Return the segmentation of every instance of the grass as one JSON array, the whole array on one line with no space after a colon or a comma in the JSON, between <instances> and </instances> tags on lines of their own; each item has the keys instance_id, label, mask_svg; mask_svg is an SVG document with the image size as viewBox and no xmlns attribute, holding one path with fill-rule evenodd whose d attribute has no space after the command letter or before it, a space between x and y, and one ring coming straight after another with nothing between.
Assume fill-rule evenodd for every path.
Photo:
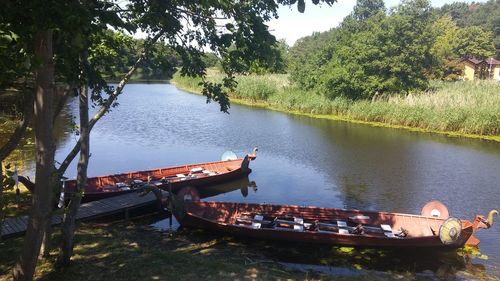
<instances>
[{"instance_id":1,"label":"grass","mask_svg":"<svg viewBox=\"0 0 500 281\"><path fill-rule=\"evenodd\" d=\"M401 128L422 131L442 133L500 141L500 84L487 81L465 82L442 82L432 81L430 90L426 92L421 92L375 99L371 101L366 100L354 101L340 97L332 100L311 92L305 91L290 83L286 74L269 74L261 76L257 75L237 76L238 88L229 94L233 101L246 104L259 106L281 111L307 115L316 117L343 120L382 126ZM200 93L199 78L182 77L176 73L172 81L177 87L196 93ZM222 74L211 68L207 73L207 79L216 82L222 81Z\"/></svg>"},{"instance_id":2,"label":"grass","mask_svg":"<svg viewBox=\"0 0 500 281\"><path fill-rule=\"evenodd\" d=\"M17 197L15 189L5 190L3 191L4 203L5 205L3 210L3 214L6 217L19 216L24 215L28 215L31 205L32 198L32 194L25 188L20 183L20 193Z\"/></svg>"},{"instance_id":3,"label":"grass","mask_svg":"<svg viewBox=\"0 0 500 281\"><path fill-rule=\"evenodd\" d=\"M327 279L346 280L375 280L400 279L406 273L391 275L378 273L373 276L371 271L362 271L357 276L326 276L304 272L286 270L277 262L262 255L258 250L263 244L256 245L231 237L194 230L183 230L172 237L151 230L147 225L157 219L153 215L128 221L116 222L100 222L80 224L77 233L75 250L71 266L64 268L56 267L57 250L53 250L47 260L41 260L37 267L35 279L40 280L203 280L321 280ZM22 245L22 238L0 241L0 280L7 280L11 278L9 272ZM57 230L54 242L60 238Z\"/></svg>"},{"instance_id":4,"label":"grass","mask_svg":"<svg viewBox=\"0 0 500 281\"><path fill-rule=\"evenodd\" d=\"M237 275L245 279L287 279L290 275L274 267L263 269L260 265L246 266L244 257L230 254L230 250L219 249L220 241L210 238L205 240L193 241L187 240L183 237L170 238L149 229L143 224L149 220L143 218L127 222L81 224L77 233L77 243L71 267L62 268L56 267L57 250L52 251L49 259L40 261L37 268L35 279L40 280L195 280L202 276L207 280L232 280ZM11 277L8 273L14 264L12 257L16 257L22 244L22 238L0 241L2 248L0 255L0 280L7 280ZM59 239L58 232L55 239Z\"/></svg>"}]
</instances>

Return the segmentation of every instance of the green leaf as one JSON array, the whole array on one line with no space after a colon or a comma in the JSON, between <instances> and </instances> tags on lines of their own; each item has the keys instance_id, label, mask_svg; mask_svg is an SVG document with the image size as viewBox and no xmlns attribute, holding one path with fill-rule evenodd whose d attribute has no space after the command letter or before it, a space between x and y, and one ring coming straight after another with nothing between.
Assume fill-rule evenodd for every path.
<instances>
[{"instance_id":1,"label":"green leaf","mask_svg":"<svg viewBox=\"0 0 500 281\"><path fill-rule=\"evenodd\" d=\"M478 257L478 258L484 260L488 260L488 256L484 254L483 254L479 256Z\"/></svg>"},{"instance_id":2,"label":"green leaf","mask_svg":"<svg viewBox=\"0 0 500 281\"><path fill-rule=\"evenodd\" d=\"M298 10L300 13L304 13L305 9L305 1L303 0L298 0L297 6Z\"/></svg>"}]
</instances>

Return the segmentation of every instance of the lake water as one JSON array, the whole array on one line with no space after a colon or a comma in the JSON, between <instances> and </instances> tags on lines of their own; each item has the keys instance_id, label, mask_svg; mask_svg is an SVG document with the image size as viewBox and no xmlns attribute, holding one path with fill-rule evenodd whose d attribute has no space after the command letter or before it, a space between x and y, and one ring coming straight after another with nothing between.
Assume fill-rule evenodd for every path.
<instances>
[{"instance_id":1,"label":"lake water","mask_svg":"<svg viewBox=\"0 0 500 281\"><path fill-rule=\"evenodd\" d=\"M250 164L253 171L248 178L227 189L233 191L216 195L208 200L277 203L418 213L426 202L437 199L447 205L452 216L471 219L477 214L486 214L490 209L500 209L500 143L443 136L305 117L236 105L231 105L230 114L221 113L217 104L206 104L204 97L183 92L168 84L131 84L126 87L123 95L118 99L119 105L100 121L92 131L89 175L92 176L188 163L218 160L224 151L232 150L241 156L251 151L254 146L259 146L258 158ZM498 224L475 235L481 240L480 251L489 259L458 255L454 252L430 257L428 253L399 253L378 262L370 261L363 263L361 267L381 271L409 271L418 277L467 279L471 274L477 278L500 278L500 219ZM263 254L288 264L331 267L343 259L344 263L338 270L356 270L359 266L330 249L320 248L313 251L303 246L295 246L293 252L287 251L291 246L286 244ZM72 147L78 137L68 134L59 143L56 159L60 161ZM77 115L78 105L74 99L67 112ZM75 164L68 169L68 176L73 177L76 171ZM249 181L254 182L250 188L245 187ZM297 249L304 250L297 255ZM265 241L258 243L273 244Z\"/></svg>"}]
</instances>

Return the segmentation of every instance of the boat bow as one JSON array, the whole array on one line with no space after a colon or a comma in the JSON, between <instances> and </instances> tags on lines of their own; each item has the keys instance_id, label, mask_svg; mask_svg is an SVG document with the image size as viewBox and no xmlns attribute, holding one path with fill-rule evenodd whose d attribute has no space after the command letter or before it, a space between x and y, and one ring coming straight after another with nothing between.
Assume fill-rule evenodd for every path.
<instances>
[{"instance_id":1,"label":"boat bow","mask_svg":"<svg viewBox=\"0 0 500 281\"><path fill-rule=\"evenodd\" d=\"M258 147L255 147L252 152L253 153L251 153L247 155L250 161L252 161L256 159L257 155Z\"/></svg>"},{"instance_id":2,"label":"boat bow","mask_svg":"<svg viewBox=\"0 0 500 281\"><path fill-rule=\"evenodd\" d=\"M476 215L476 216L472 224L472 231L474 234L477 230L482 229L488 229L492 227L494 221L494 217L498 215L500 213L496 210L491 210L488 214L486 219L484 215ZM480 242L481 241L474 236L472 234L467 241L465 245L472 246L478 246ZM470 221L469 223L468 221L469 225L470 227Z\"/></svg>"},{"instance_id":3,"label":"boat bow","mask_svg":"<svg viewBox=\"0 0 500 281\"><path fill-rule=\"evenodd\" d=\"M474 232L478 230L479 229L489 229L492 225L493 227L494 217L497 216L498 216L499 212L496 210L491 210L488 214L487 218L486 218L482 215L476 215L473 225Z\"/></svg>"}]
</instances>

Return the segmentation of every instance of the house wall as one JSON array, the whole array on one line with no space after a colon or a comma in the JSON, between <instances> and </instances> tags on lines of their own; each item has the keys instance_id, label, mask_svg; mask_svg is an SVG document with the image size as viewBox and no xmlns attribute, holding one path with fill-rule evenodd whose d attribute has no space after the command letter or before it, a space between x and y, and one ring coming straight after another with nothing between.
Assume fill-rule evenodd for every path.
<instances>
[{"instance_id":1,"label":"house wall","mask_svg":"<svg viewBox=\"0 0 500 281\"><path fill-rule=\"evenodd\" d=\"M497 81L500 81L500 66L497 65L494 69L493 72L493 79Z\"/></svg>"},{"instance_id":2,"label":"house wall","mask_svg":"<svg viewBox=\"0 0 500 281\"><path fill-rule=\"evenodd\" d=\"M474 79L475 72L475 68L468 64L465 64L464 71L464 80L471 81L475 80Z\"/></svg>"}]
</instances>

